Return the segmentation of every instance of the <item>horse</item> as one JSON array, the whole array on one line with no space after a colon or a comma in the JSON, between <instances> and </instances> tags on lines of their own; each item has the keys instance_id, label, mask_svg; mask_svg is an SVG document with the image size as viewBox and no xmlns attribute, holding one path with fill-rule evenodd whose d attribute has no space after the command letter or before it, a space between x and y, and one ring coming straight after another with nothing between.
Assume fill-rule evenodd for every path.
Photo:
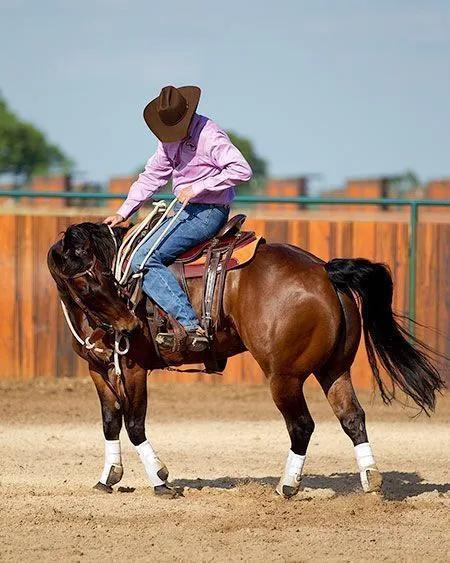
<instances>
[{"instance_id":1,"label":"horse","mask_svg":"<svg viewBox=\"0 0 450 563\"><path fill-rule=\"evenodd\" d=\"M382 477L375 461L367 435L364 411L357 398L351 380L351 369L363 331L370 368L383 400L388 405L396 396L396 388L400 390L428 415L435 409L436 395L446 386L429 355L430 349L412 336L392 309L393 281L388 266L361 258L336 258L327 262L293 245L268 242L260 245L250 263L227 273L223 297L223 319L214 347L225 358L247 351L254 357L267 378L273 400L284 418L291 444L276 492L286 499L298 493L307 450L315 426L306 402L303 389L305 381L311 374L315 376L342 428L353 444L362 487L366 493L381 493ZM147 373L162 366L147 323L145 304L130 312L123 291L112 273L116 250L127 230L119 226L112 229L103 224L86 222L70 226L48 251L48 266L71 324L80 337L72 339L75 352L86 360L100 400L105 442L105 459L101 477L95 488L110 493L122 477L123 469L119 436L124 421L129 438L143 462L151 486L156 495L176 496L178 492L168 482L168 470L146 437ZM202 295L202 278L187 280L194 310L200 315ZM116 373L112 359L117 342L114 335L125 336L129 344L115 360L120 363L120 378ZM202 363L202 353L185 352L178 363ZM102 329L101 342L91 342L92 333Z\"/></svg>"}]
</instances>

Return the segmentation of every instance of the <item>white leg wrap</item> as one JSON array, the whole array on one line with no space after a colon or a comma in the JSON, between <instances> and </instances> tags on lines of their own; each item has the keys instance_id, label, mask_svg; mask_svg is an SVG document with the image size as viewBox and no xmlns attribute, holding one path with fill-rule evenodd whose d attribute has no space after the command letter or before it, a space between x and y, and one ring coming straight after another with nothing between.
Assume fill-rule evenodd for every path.
<instances>
[{"instance_id":1,"label":"white leg wrap","mask_svg":"<svg viewBox=\"0 0 450 563\"><path fill-rule=\"evenodd\" d=\"M366 442L358 445L354 447L357 464L360 472L360 476L362 487L365 492L372 492L380 490L381 486L381 476L376 465L370 444Z\"/></svg>"},{"instance_id":2,"label":"white leg wrap","mask_svg":"<svg viewBox=\"0 0 450 563\"><path fill-rule=\"evenodd\" d=\"M284 471L276 489L277 493L284 497L290 497L297 493L300 487L301 478L306 456L302 455L296 454L290 450L288 454Z\"/></svg>"},{"instance_id":3,"label":"white leg wrap","mask_svg":"<svg viewBox=\"0 0 450 563\"><path fill-rule=\"evenodd\" d=\"M362 443L354 447L357 464L360 471L362 471L368 468L376 465L370 444L367 441L366 443Z\"/></svg>"},{"instance_id":4,"label":"white leg wrap","mask_svg":"<svg viewBox=\"0 0 450 563\"><path fill-rule=\"evenodd\" d=\"M165 484L168 476L168 472L166 467L157 456L151 445L147 440L141 444L135 447L136 450L145 468L148 477L153 487Z\"/></svg>"},{"instance_id":5,"label":"white leg wrap","mask_svg":"<svg viewBox=\"0 0 450 563\"><path fill-rule=\"evenodd\" d=\"M121 455L120 440L105 440L105 458L104 467L100 478L100 482L105 485L113 485L119 482L123 474Z\"/></svg>"}]
</instances>

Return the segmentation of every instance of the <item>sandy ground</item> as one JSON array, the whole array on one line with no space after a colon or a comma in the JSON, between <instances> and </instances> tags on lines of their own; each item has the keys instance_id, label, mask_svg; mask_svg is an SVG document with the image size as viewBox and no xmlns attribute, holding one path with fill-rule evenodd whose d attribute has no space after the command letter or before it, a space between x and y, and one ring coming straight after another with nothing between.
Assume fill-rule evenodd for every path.
<instances>
[{"instance_id":1,"label":"sandy ground","mask_svg":"<svg viewBox=\"0 0 450 563\"><path fill-rule=\"evenodd\" d=\"M93 560L164 561L450 561L450 478L449 463L450 395L442 399L433 418L417 417L397 406L388 408L360 393L367 415L369 433L385 483L384 499L361 493L350 443L339 427L322 395L315 389L308 390L310 408L317 424L308 454L303 490L293 500L285 501L273 494L289 445L284 425L264 387L234 387L200 384L163 384L153 379L150 383L150 411L147 425L149 436L168 466L174 483L185 487L184 498L170 500L154 497L147 484L143 469L125 434L123 438L125 475L120 485L135 488L133 492L98 493L91 488L101 474L103 448L99 410L95 392L89 380L63 380L48 382L0 382L0 561L89 561Z\"/></svg>"}]
</instances>

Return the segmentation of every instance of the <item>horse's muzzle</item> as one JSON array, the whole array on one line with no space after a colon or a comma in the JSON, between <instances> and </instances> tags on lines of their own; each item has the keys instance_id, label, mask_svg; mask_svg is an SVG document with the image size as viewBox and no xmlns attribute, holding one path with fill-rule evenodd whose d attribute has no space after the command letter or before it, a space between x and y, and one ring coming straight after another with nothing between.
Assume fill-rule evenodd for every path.
<instances>
[{"instance_id":1,"label":"horse's muzzle","mask_svg":"<svg viewBox=\"0 0 450 563\"><path fill-rule=\"evenodd\" d=\"M139 328L141 324L140 320L134 315L130 313L126 318L121 318L115 324L114 328L123 335L128 337L131 336L134 331Z\"/></svg>"}]
</instances>

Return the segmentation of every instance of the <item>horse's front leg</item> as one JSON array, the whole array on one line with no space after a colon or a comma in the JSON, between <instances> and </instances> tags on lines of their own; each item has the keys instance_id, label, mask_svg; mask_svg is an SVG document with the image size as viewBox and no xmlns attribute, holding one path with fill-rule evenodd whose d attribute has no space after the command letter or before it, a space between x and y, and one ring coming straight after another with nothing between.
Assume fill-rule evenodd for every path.
<instances>
[{"instance_id":1,"label":"horse's front leg","mask_svg":"<svg viewBox=\"0 0 450 563\"><path fill-rule=\"evenodd\" d=\"M113 491L112 486L116 484L121 480L123 473L123 469L121 457L121 450L119 437L122 424L122 410L116 397L104 380L107 376L106 372L102 375L97 367L90 366L90 374L94 382L100 400L103 424L104 440L104 466L99 481L94 488L98 490L110 493Z\"/></svg>"},{"instance_id":2,"label":"horse's front leg","mask_svg":"<svg viewBox=\"0 0 450 563\"><path fill-rule=\"evenodd\" d=\"M167 495L174 496L174 490L167 486L167 481L169 473L167 468L157 455L151 443L147 440L145 430L145 421L147 406L147 372L141 368L127 371L124 378L125 384L124 419L128 435L138 454L142 462L151 485L156 495Z\"/></svg>"}]
</instances>

